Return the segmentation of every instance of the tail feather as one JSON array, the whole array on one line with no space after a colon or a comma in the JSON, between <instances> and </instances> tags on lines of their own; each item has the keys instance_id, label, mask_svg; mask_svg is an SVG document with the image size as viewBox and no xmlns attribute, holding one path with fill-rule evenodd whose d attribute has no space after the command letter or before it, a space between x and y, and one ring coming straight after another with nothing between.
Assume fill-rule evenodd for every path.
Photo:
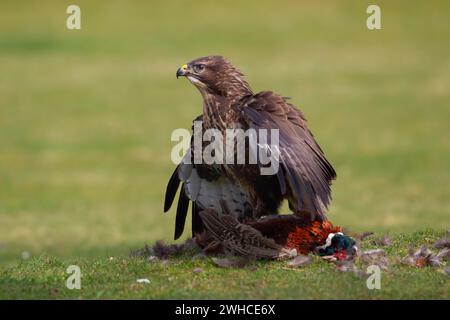
<instances>
[{"instance_id":1,"label":"tail feather","mask_svg":"<svg viewBox=\"0 0 450 320\"><path fill-rule=\"evenodd\" d=\"M177 240L182 234L184 229L185 223L186 218L189 205L189 200L185 192L185 185L183 184L181 189L180 192L177 209L175 225L175 232L174 239Z\"/></svg>"},{"instance_id":2,"label":"tail feather","mask_svg":"<svg viewBox=\"0 0 450 320\"><path fill-rule=\"evenodd\" d=\"M285 258L294 255L292 251L284 248L280 245L276 244L274 240L264 237L259 231L247 225L238 222L236 218L231 215L222 215L211 209L200 211L200 215L207 231L210 232L213 238L221 243L225 250L237 255L251 256L257 258Z\"/></svg>"},{"instance_id":3,"label":"tail feather","mask_svg":"<svg viewBox=\"0 0 450 320\"><path fill-rule=\"evenodd\" d=\"M178 170L179 166L177 166L177 167L174 171L169 181L166 189L164 207L164 212L167 212L170 208L171 207L180 183L180 180L178 174Z\"/></svg>"}]
</instances>

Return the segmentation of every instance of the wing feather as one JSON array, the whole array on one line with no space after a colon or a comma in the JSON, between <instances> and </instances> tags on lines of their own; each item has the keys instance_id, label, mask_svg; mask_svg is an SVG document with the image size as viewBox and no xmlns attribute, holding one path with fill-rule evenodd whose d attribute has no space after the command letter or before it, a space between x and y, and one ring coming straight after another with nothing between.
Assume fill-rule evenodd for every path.
<instances>
[{"instance_id":1,"label":"wing feather","mask_svg":"<svg viewBox=\"0 0 450 320\"><path fill-rule=\"evenodd\" d=\"M306 211L324 218L326 209L331 199L331 181L336 178L336 173L307 127L307 123L302 113L282 97L272 92L266 91L251 97L243 105L241 110L246 127L257 129L279 129L280 157L280 169L277 175L282 194L286 194L286 186L288 186L291 196L290 202L297 211Z\"/></svg>"}]
</instances>

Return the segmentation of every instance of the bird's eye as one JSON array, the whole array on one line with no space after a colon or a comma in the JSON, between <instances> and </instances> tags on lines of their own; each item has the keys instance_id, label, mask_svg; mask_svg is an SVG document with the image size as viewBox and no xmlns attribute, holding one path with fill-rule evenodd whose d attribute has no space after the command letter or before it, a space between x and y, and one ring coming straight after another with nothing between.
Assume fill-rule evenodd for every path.
<instances>
[{"instance_id":1,"label":"bird's eye","mask_svg":"<svg viewBox=\"0 0 450 320\"><path fill-rule=\"evenodd\" d=\"M197 64L193 66L193 68L194 72L198 73L202 72L205 68L205 65L201 64Z\"/></svg>"}]
</instances>

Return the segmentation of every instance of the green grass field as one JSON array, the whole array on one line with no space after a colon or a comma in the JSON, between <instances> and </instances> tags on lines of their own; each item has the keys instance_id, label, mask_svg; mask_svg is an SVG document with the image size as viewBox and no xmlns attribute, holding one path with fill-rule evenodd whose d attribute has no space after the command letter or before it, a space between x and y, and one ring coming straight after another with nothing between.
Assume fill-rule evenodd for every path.
<instances>
[{"instance_id":1,"label":"green grass field","mask_svg":"<svg viewBox=\"0 0 450 320\"><path fill-rule=\"evenodd\" d=\"M77 0L82 12L82 30L68 31L65 26L66 7L74 1L25 1L2 0L0 4L0 298L9 298L414 298L450 298L448 277L434 270L397 267L386 277L387 284L378 292L368 291L362 282L351 275L338 273L324 262L318 262L300 271L285 270L283 263L258 263L257 271L218 269L208 260L193 262L183 256L165 266L127 257L130 251L160 239L171 242L175 212L162 213L165 184L175 166L170 160L170 134L174 128L190 128L191 120L201 112L201 97L188 81L175 79L176 68L193 58L210 54L223 54L243 70L255 91L270 89L289 97L306 113L311 129L338 173L338 178L333 187L333 202L328 215L334 223L356 231L389 232L397 241L388 254L395 256L405 254L409 245L430 244L450 228L450 42L449 2L443 1L378 1L382 11L382 30L370 31L366 29L367 3L359 1L329 1L320 4L292 1L223 2L201 1L166 1L162 6L146 1L126 2ZM73 292L65 288L65 268L71 264L79 264L83 271L83 290ZM135 277L150 277L151 284L136 288ZM194 275L191 270L202 267L205 272ZM32 259L22 260L23 252L28 252Z\"/></svg>"}]
</instances>

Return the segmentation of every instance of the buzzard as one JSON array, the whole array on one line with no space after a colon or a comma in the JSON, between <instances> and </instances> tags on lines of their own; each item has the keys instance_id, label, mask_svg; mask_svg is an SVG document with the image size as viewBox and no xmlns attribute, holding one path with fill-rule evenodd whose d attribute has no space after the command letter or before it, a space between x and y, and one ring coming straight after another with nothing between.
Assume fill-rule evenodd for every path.
<instances>
[{"instance_id":1,"label":"buzzard","mask_svg":"<svg viewBox=\"0 0 450 320\"><path fill-rule=\"evenodd\" d=\"M205 228L199 212L209 208L221 214L225 214L223 207L239 221L277 214L283 200L287 199L290 208L295 215L308 217L312 220L326 220L325 211L331 200L331 181L336 178L336 173L308 128L306 120L302 112L289 102L287 98L270 91L264 91L254 94L243 74L222 56L208 56L193 60L179 68L176 73L176 77L186 77L199 91L203 99L203 113L194 120L201 121L203 131L210 129L218 129L226 135L226 130L230 128L251 129L278 129L279 135L278 151L279 155L279 164L277 172L271 175L262 175L260 169L261 163L228 164L224 163L193 163L194 143L191 139L191 147L173 173L168 183L165 196L164 213L170 209L181 184L177 207L174 239L178 239L182 235L189 205L192 201L192 229L193 235L201 233ZM247 154L252 152L249 140L245 146Z\"/></svg>"}]
</instances>

